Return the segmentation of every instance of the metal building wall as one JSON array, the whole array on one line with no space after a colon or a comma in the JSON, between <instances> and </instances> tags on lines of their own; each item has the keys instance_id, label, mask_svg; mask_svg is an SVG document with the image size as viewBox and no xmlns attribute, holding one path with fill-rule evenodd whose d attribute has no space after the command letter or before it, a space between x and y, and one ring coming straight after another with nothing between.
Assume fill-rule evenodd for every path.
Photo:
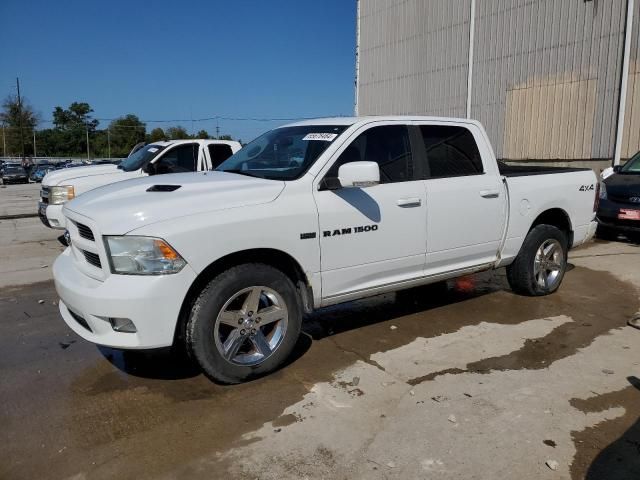
<instances>
[{"instance_id":1,"label":"metal building wall","mask_svg":"<svg viewBox=\"0 0 640 480\"><path fill-rule=\"evenodd\" d=\"M359 7L359 63L357 108L360 115L405 114L423 114L464 116L466 108L469 36L470 0L361 0Z\"/></svg>"},{"instance_id":2,"label":"metal building wall","mask_svg":"<svg viewBox=\"0 0 640 480\"><path fill-rule=\"evenodd\" d=\"M636 0L629 70L629 76L625 116L624 134L621 154L622 158L629 158L640 150L640 0Z\"/></svg>"},{"instance_id":3,"label":"metal building wall","mask_svg":"<svg viewBox=\"0 0 640 480\"><path fill-rule=\"evenodd\" d=\"M611 159L614 153L627 0L477 0L475 48L471 115L484 123L499 158L519 160L570 160ZM358 96L358 114L394 114L417 113L465 117L470 0L360 0L360 26ZM638 25L640 21L640 1L636 3L636 16L624 140L623 158L640 149L640 62Z\"/></svg>"},{"instance_id":4,"label":"metal building wall","mask_svg":"<svg viewBox=\"0 0 640 480\"><path fill-rule=\"evenodd\" d=\"M472 116L482 121L490 134L499 157L509 159L576 159L609 158L613 157L625 24L626 0L585 2L581 0L547 0L529 1L479 0L476 21L477 32L472 99Z\"/></svg>"}]
</instances>

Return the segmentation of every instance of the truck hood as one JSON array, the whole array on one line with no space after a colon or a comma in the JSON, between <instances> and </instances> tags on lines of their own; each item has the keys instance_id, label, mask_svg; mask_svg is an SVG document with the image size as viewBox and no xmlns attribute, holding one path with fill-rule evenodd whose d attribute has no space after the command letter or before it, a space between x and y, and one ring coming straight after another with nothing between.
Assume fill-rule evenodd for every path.
<instances>
[{"instance_id":1,"label":"truck hood","mask_svg":"<svg viewBox=\"0 0 640 480\"><path fill-rule=\"evenodd\" d=\"M607 193L616 196L629 196L640 195L640 174L614 174L604 180L607 189Z\"/></svg>"},{"instance_id":2,"label":"truck hood","mask_svg":"<svg viewBox=\"0 0 640 480\"><path fill-rule=\"evenodd\" d=\"M116 173L120 171L116 165L90 165L88 166L69 168L54 171L47 174L43 183L46 186L64 185L70 181L79 178Z\"/></svg>"},{"instance_id":3,"label":"truck hood","mask_svg":"<svg viewBox=\"0 0 640 480\"><path fill-rule=\"evenodd\" d=\"M167 174L128 180L97 188L65 204L64 211L75 212L95 221L103 234L124 234L140 227L169 219L219 210L266 203L274 201L286 186L283 181L268 180L221 172L201 172L193 173Z\"/></svg>"}]
</instances>

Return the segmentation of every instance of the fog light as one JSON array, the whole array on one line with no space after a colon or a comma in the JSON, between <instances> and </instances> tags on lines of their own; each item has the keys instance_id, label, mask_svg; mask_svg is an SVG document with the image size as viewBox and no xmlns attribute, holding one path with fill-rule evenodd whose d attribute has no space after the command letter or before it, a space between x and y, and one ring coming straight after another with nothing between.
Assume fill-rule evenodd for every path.
<instances>
[{"instance_id":1,"label":"fog light","mask_svg":"<svg viewBox=\"0 0 640 480\"><path fill-rule=\"evenodd\" d=\"M54 227L59 227L60 225L59 221L55 219L49 219L50 224Z\"/></svg>"},{"instance_id":2,"label":"fog light","mask_svg":"<svg viewBox=\"0 0 640 480\"><path fill-rule=\"evenodd\" d=\"M134 333L138 331L135 326L131 320L126 318L109 318L109 322L111 325L113 330L117 332L128 333Z\"/></svg>"}]
</instances>

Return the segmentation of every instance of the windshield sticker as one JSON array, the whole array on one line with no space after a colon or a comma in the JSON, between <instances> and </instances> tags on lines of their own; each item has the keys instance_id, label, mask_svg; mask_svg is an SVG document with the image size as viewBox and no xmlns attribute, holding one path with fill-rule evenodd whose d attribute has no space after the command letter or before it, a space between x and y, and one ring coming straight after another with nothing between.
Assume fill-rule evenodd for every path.
<instances>
[{"instance_id":1,"label":"windshield sticker","mask_svg":"<svg viewBox=\"0 0 640 480\"><path fill-rule=\"evenodd\" d=\"M157 152L158 150L158 148L152 147L154 148L150 148L149 147L148 152L153 153Z\"/></svg>"},{"instance_id":2,"label":"windshield sticker","mask_svg":"<svg viewBox=\"0 0 640 480\"><path fill-rule=\"evenodd\" d=\"M313 141L311 140L320 141L333 141L337 136L337 134L333 133L309 133L301 140L306 141Z\"/></svg>"}]
</instances>

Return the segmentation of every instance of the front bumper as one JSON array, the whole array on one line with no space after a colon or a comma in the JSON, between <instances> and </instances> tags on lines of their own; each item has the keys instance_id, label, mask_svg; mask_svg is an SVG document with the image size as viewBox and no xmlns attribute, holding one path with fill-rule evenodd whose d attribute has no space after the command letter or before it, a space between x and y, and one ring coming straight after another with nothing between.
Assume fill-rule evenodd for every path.
<instances>
[{"instance_id":1,"label":"front bumper","mask_svg":"<svg viewBox=\"0 0 640 480\"><path fill-rule=\"evenodd\" d=\"M63 206L62 204L57 205L53 205L42 202L38 202L38 214L40 219L45 226L56 229L66 229L66 219L62 212Z\"/></svg>"},{"instance_id":2,"label":"front bumper","mask_svg":"<svg viewBox=\"0 0 640 480\"><path fill-rule=\"evenodd\" d=\"M182 303L190 286L196 278L195 273L188 264L178 274L151 276L121 275L110 275L103 281L96 280L85 275L75 267L70 249L66 249L54 262L53 273L56 290L60 298L59 307L63 319L72 330L84 339L97 344L121 349L150 349L169 346L173 343L175 330ZM131 320L137 329L135 333L118 332L113 330L108 318L125 318Z\"/></svg>"},{"instance_id":3,"label":"front bumper","mask_svg":"<svg viewBox=\"0 0 640 480\"><path fill-rule=\"evenodd\" d=\"M640 210L640 205L634 204L613 202L609 200L601 200L597 214L597 222L604 227L622 232L640 232L640 220L633 220L619 219L618 215L621 209L630 210Z\"/></svg>"}]
</instances>

